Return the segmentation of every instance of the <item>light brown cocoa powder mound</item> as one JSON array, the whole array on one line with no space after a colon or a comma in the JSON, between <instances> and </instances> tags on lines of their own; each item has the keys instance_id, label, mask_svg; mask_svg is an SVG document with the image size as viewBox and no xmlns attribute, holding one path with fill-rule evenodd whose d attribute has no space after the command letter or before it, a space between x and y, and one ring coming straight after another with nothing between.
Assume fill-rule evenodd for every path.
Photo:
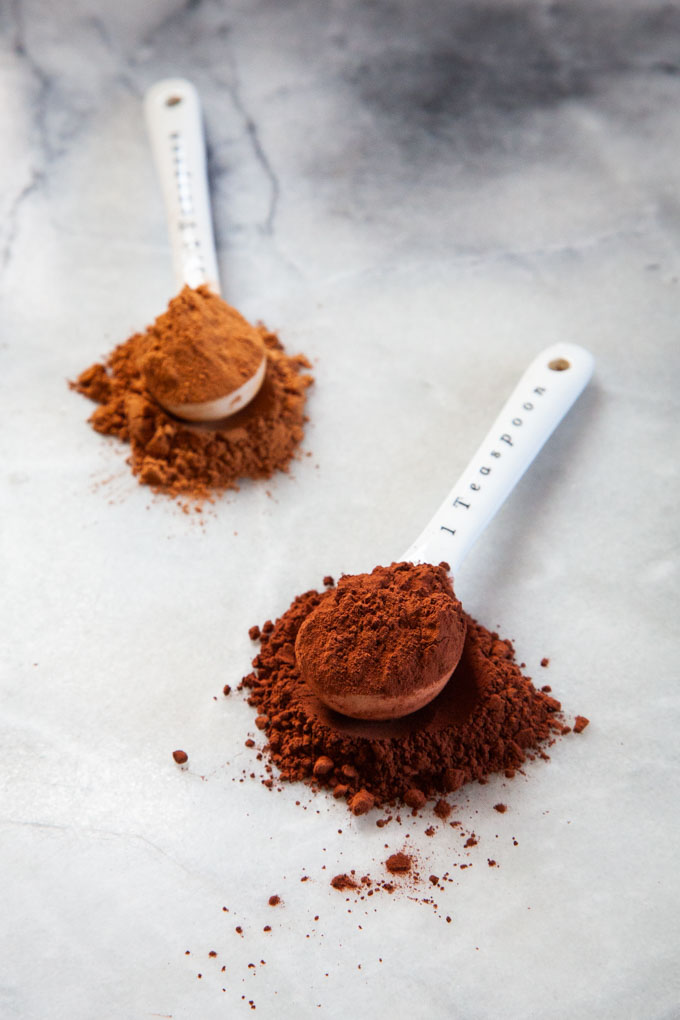
<instances>
[{"instance_id":1,"label":"light brown cocoa powder mound","mask_svg":"<svg viewBox=\"0 0 680 1020\"><path fill-rule=\"evenodd\" d=\"M194 290L186 285L148 329L141 344L140 365L146 388L164 407L207 402L222 398L240 387L255 374L265 354L262 336L241 314L205 285Z\"/></svg>"},{"instance_id":2,"label":"light brown cocoa powder mound","mask_svg":"<svg viewBox=\"0 0 680 1020\"><path fill-rule=\"evenodd\" d=\"M99 405L88 419L93 428L102 434L115 436L130 444L130 467L140 482L168 495L201 501L220 491L237 488L239 479L266 479L277 471L287 471L304 434L306 390L312 383L309 361L303 355L289 356L276 336L263 326L250 327L234 308L230 310L239 329L247 328L261 340L267 359L265 379L257 396L243 410L217 423L189 424L170 415L151 395L142 370L158 375L158 337L152 325L145 333L135 334L113 350L104 362L91 365L70 386ZM179 329L188 328L184 292L174 300ZM205 398L211 391L205 379L202 387L187 392L192 400ZM171 301L161 333L166 334L173 306ZM198 358L201 374L205 369L205 362Z\"/></svg>"}]
</instances>

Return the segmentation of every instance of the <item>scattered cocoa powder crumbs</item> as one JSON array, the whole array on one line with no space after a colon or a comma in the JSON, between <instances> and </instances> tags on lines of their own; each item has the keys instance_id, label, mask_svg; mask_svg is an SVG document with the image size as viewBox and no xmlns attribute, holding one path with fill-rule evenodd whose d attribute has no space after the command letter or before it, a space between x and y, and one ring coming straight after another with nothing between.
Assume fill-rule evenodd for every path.
<instances>
[{"instance_id":1,"label":"scattered cocoa powder crumbs","mask_svg":"<svg viewBox=\"0 0 680 1020\"><path fill-rule=\"evenodd\" d=\"M208 953L209 957L213 958L217 956L217 952L213 950Z\"/></svg>"},{"instance_id":2,"label":"scattered cocoa powder crumbs","mask_svg":"<svg viewBox=\"0 0 680 1020\"><path fill-rule=\"evenodd\" d=\"M223 688L223 694L226 698L227 695L228 697L231 692L231 687L229 684L225 684Z\"/></svg>"},{"instance_id":3,"label":"scattered cocoa powder crumbs","mask_svg":"<svg viewBox=\"0 0 680 1020\"><path fill-rule=\"evenodd\" d=\"M436 832L436 828L433 826L429 826L425 831L425 835L429 837L433 837L434 836Z\"/></svg>"},{"instance_id":4,"label":"scattered cocoa powder crumbs","mask_svg":"<svg viewBox=\"0 0 680 1020\"><path fill-rule=\"evenodd\" d=\"M573 729L575 733L581 733L589 724L589 719L581 715L577 715L574 722Z\"/></svg>"},{"instance_id":5,"label":"scattered cocoa powder crumbs","mask_svg":"<svg viewBox=\"0 0 680 1020\"><path fill-rule=\"evenodd\" d=\"M434 807L434 812L440 819L447 819L451 813L452 809L451 805L445 799L438 799Z\"/></svg>"},{"instance_id":6,"label":"scattered cocoa powder crumbs","mask_svg":"<svg viewBox=\"0 0 680 1020\"><path fill-rule=\"evenodd\" d=\"M268 904L271 906L275 906L280 904L281 900L279 895L274 894L269 897Z\"/></svg>"},{"instance_id":7,"label":"scattered cocoa powder crumbs","mask_svg":"<svg viewBox=\"0 0 680 1020\"><path fill-rule=\"evenodd\" d=\"M546 657L543 657L540 663L541 667L548 667L550 662L550 659Z\"/></svg>"},{"instance_id":8,"label":"scattered cocoa powder crumbs","mask_svg":"<svg viewBox=\"0 0 680 1020\"><path fill-rule=\"evenodd\" d=\"M88 421L98 433L115 436L131 445L130 466L138 481L170 496L202 501L217 493L236 488L240 478L266 479L276 471L286 471L303 437L306 391L311 384L310 363L303 355L289 356L276 336L262 326L252 327L264 343L267 359L266 375L259 393L242 411L216 424L187 424L173 417L155 401L146 388L141 365L153 326L143 334L136 334L113 350L104 363L95 363L83 372L70 386L99 405Z\"/></svg>"},{"instance_id":9,"label":"scattered cocoa powder crumbs","mask_svg":"<svg viewBox=\"0 0 680 1020\"><path fill-rule=\"evenodd\" d=\"M508 806L503 803L498 803L494 805L494 810L495 810L500 813L504 813L507 811L507 807Z\"/></svg>"},{"instance_id":10,"label":"scattered cocoa powder crumbs","mask_svg":"<svg viewBox=\"0 0 680 1020\"><path fill-rule=\"evenodd\" d=\"M348 719L322 705L300 678L295 659L295 640L301 624L326 595L313 590L297 596L276 623L268 619L261 628L261 649L253 660L254 669L239 685L248 692L247 702L268 720L264 729L266 741L263 751L283 781L307 781L314 790L324 786L336 798L351 801L361 790L372 796L376 807L403 800L408 791L417 790L425 797L440 800L442 792L453 792L472 780L482 781L496 771L511 779L528 757L548 757L543 748L564 733L559 701L534 687L515 662L513 645L467 616L467 632L461 660L445 690L425 708L399 720L376 722Z\"/></svg>"},{"instance_id":11,"label":"scattered cocoa powder crumbs","mask_svg":"<svg viewBox=\"0 0 680 1020\"><path fill-rule=\"evenodd\" d=\"M172 756L174 760L177 764L185 764L188 760L188 756L186 752L180 749L173 751Z\"/></svg>"}]
</instances>

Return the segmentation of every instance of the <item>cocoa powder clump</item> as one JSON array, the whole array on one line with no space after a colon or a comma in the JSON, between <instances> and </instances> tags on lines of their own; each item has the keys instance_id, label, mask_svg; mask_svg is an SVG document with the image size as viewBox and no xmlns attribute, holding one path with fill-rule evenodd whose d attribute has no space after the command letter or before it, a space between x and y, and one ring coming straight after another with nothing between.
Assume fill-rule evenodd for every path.
<instances>
[{"instance_id":1,"label":"cocoa powder clump","mask_svg":"<svg viewBox=\"0 0 680 1020\"><path fill-rule=\"evenodd\" d=\"M295 642L302 624L328 595L312 590L296 597L281 618L262 629L260 651L253 661L254 670L240 684L249 691L248 701L259 714L266 714L269 720L264 753L285 781L327 782L336 798L351 797L363 789L372 796L377 806L396 799L403 800L408 790L418 789L429 799L458 789L465 783L500 772L510 777L525 761L527 751L544 756L543 745L562 731L559 702L537 690L516 664L512 644L465 614L466 634L461 659L449 683L433 701L415 713L399 719L375 722L348 718L325 706L302 679L295 657ZM322 775L314 775L315 764L323 758Z\"/></svg>"},{"instance_id":2,"label":"cocoa powder clump","mask_svg":"<svg viewBox=\"0 0 680 1020\"><path fill-rule=\"evenodd\" d=\"M332 760L326 756L320 756L313 765L313 773L316 779L323 779L332 773L334 769L334 764Z\"/></svg>"},{"instance_id":3,"label":"cocoa powder clump","mask_svg":"<svg viewBox=\"0 0 680 1020\"><path fill-rule=\"evenodd\" d=\"M402 852L398 852L389 856L385 863L387 870L393 874L403 874L410 871L412 862L410 856Z\"/></svg>"},{"instance_id":4,"label":"cocoa powder clump","mask_svg":"<svg viewBox=\"0 0 680 1020\"><path fill-rule=\"evenodd\" d=\"M344 873L335 876L331 879L330 883L332 887L341 891L358 889L358 883L348 875Z\"/></svg>"},{"instance_id":5,"label":"cocoa powder clump","mask_svg":"<svg viewBox=\"0 0 680 1020\"><path fill-rule=\"evenodd\" d=\"M426 796L422 791L416 788L410 788L405 793L403 797L404 803L415 810L421 809L426 804Z\"/></svg>"},{"instance_id":6,"label":"cocoa powder clump","mask_svg":"<svg viewBox=\"0 0 680 1020\"><path fill-rule=\"evenodd\" d=\"M444 799L438 799L434 807L434 812L440 819L447 819L452 812L452 806Z\"/></svg>"},{"instance_id":7,"label":"cocoa powder clump","mask_svg":"<svg viewBox=\"0 0 680 1020\"><path fill-rule=\"evenodd\" d=\"M138 481L160 492L196 500L206 499L213 493L235 488L241 478L265 479L277 471L286 471L304 434L306 392L312 381L309 362L303 355L289 356L276 336L261 325L254 327L203 287L186 295L187 287L148 331L134 335L113 350L104 363L92 364L70 386L99 405L88 420L96 432L117 437L130 445L130 466ZM214 391L213 380L219 378L219 386L224 385L226 366L209 368L199 341L182 348L191 363L178 370L178 357L163 358L174 317L180 335L190 328L191 317L184 306L190 301L211 307L213 301L221 302L242 331L248 330L260 340L267 359L264 382L256 397L243 410L217 423L188 424L177 419L161 407L150 391L149 383L157 394L172 403L170 396L191 396L190 402L205 402Z\"/></svg>"},{"instance_id":8,"label":"cocoa powder clump","mask_svg":"<svg viewBox=\"0 0 680 1020\"><path fill-rule=\"evenodd\" d=\"M353 795L349 803L349 807L353 814L357 816L368 813L373 807L375 802L374 797L363 788Z\"/></svg>"}]
</instances>

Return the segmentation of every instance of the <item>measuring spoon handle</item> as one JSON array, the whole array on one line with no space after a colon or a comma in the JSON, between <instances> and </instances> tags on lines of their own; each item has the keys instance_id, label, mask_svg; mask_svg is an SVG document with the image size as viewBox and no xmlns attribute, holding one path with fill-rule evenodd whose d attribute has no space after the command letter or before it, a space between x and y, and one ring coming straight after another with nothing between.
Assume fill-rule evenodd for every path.
<instances>
[{"instance_id":1,"label":"measuring spoon handle","mask_svg":"<svg viewBox=\"0 0 680 1020\"><path fill-rule=\"evenodd\" d=\"M208 187L205 144L200 102L197 90L190 82L179 78L170 78L158 82L149 88L145 96L144 104L147 127L164 201L171 245L175 277L178 289L187 284L193 288L206 284L216 293L220 292Z\"/></svg>"},{"instance_id":2,"label":"measuring spoon handle","mask_svg":"<svg viewBox=\"0 0 680 1020\"><path fill-rule=\"evenodd\" d=\"M525 372L467 467L423 531L402 557L404 561L433 563L448 562L454 575L477 538L496 513L559 423L584 389L592 374L595 359L588 351L575 344L559 343L542 351Z\"/></svg>"}]
</instances>

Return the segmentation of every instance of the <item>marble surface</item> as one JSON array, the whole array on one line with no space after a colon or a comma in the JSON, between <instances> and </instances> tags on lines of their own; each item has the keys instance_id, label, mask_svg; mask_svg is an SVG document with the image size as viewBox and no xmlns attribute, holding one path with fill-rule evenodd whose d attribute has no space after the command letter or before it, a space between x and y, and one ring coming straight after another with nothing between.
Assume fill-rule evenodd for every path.
<instances>
[{"instance_id":1,"label":"marble surface","mask_svg":"<svg viewBox=\"0 0 680 1020\"><path fill-rule=\"evenodd\" d=\"M680 262L680 6L646 0L571 3L254 0L172 2L7 0L0 7L0 292L4 418L2 430L2 688L0 1017L27 1020L236 1017L256 1011L259 1017L668 1018L678 1015L677 351ZM281 612L294 594L342 572L365 569L401 554L446 493L525 365L541 347L558 340L579 341L597 356L594 381L468 559L457 581L470 611L514 639L528 672L592 724L512 782L500 778L457 797L457 815L480 841L467 852L452 828L425 837L430 816L382 828L302 789L273 793L242 777L254 760L244 744L254 722L240 695L220 696L250 668L249 626ZM199 86L205 107L221 274L227 297L316 363L305 456L285 475L220 500L201 520L138 487L125 465L126 450L85 426L89 407L65 382L159 312L174 290L166 232L141 114L143 89L166 75L185 75ZM386 850L415 845L423 874L457 874L429 907L403 892L355 903L329 887L330 875L352 868L379 877ZM190 752L190 768L179 771L169 755L178 746Z\"/></svg>"}]
</instances>

